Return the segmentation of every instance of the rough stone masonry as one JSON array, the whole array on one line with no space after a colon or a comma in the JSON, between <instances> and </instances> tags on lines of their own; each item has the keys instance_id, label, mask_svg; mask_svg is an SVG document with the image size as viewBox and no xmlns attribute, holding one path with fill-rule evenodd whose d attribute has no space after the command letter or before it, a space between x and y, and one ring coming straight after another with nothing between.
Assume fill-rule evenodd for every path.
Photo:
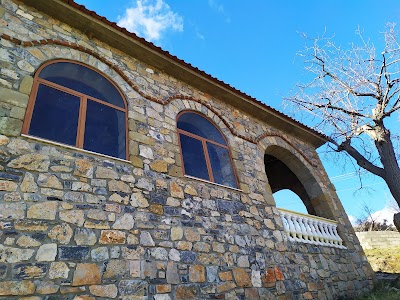
<instances>
[{"instance_id":1,"label":"rough stone masonry","mask_svg":"<svg viewBox=\"0 0 400 300\"><path fill-rule=\"evenodd\" d=\"M108 44L19 1L0 0L0 234L0 299L48 300L53 299L77 300L106 299L151 299L158 300L181 299L331 299L368 292L373 286L373 274L340 202L312 145L299 137L273 127L228 103L141 61L139 57L132 57ZM21 131L35 72L44 63L56 59L64 59L81 62L98 70L113 80L128 101L129 160L114 159L22 135ZM320 215L337 221L340 235L347 249L342 249L290 242L285 234L280 216L275 204L264 168L264 155L272 147L278 147L293 156L312 176L320 193L311 201ZM197 111L209 117L221 130L229 143L240 189L233 189L184 177L176 126L176 115L183 110ZM69 10L78 10L70 5ZM49 2L68 2L59 0Z\"/></svg>"}]
</instances>

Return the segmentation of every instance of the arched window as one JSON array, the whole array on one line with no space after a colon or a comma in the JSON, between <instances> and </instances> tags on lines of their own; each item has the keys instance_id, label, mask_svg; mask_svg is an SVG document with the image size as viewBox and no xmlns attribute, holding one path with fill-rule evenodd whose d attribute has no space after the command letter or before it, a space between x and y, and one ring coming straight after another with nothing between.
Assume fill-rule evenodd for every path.
<instances>
[{"instance_id":1,"label":"arched window","mask_svg":"<svg viewBox=\"0 0 400 300\"><path fill-rule=\"evenodd\" d=\"M184 172L187 175L213 182L230 187L237 188L237 180L232 165L232 161L228 145L224 137L218 129L206 118L195 112L184 112L178 115L177 122Z\"/></svg>"},{"instance_id":2,"label":"arched window","mask_svg":"<svg viewBox=\"0 0 400 300\"><path fill-rule=\"evenodd\" d=\"M120 91L110 80L90 67L77 62L59 60L48 63L39 68L36 74L25 119L22 133L103 154L123 159L127 159L127 105Z\"/></svg>"}]
</instances>

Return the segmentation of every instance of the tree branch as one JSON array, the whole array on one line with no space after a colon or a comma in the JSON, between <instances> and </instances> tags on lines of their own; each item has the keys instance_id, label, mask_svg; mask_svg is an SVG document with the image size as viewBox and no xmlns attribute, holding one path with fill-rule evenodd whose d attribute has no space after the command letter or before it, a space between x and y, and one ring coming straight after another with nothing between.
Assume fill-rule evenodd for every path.
<instances>
[{"instance_id":1,"label":"tree branch","mask_svg":"<svg viewBox=\"0 0 400 300\"><path fill-rule=\"evenodd\" d=\"M317 108L326 108L343 112L344 113L352 116L356 116L364 118L369 116L367 116L362 114L355 111L350 111L344 108L332 105L329 101L328 103L324 105L325 104L319 104L315 103L311 104ZM330 100L328 99L327 99L328 101Z\"/></svg>"},{"instance_id":2,"label":"tree branch","mask_svg":"<svg viewBox=\"0 0 400 300\"><path fill-rule=\"evenodd\" d=\"M347 140L343 142L339 145L336 141L332 140L329 141L337 146L337 151L339 152L344 151L348 153L352 158L354 158L359 166L376 175L384 179L385 175L385 173L383 169L373 164L368 160L356 149L352 146L351 145L350 140Z\"/></svg>"},{"instance_id":3,"label":"tree branch","mask_svg":"<svg viewBox=\"0 0 400 300\"><path fill-rule=\"evenodd\" d=\"M328 76L337 82L343 87L351 94L358 97L371 97L376 99L379 100L379 96L373 93L365 93L357 91L356 91L343 81L337 76L326 70L326 66L324 60L320 57L316 55L313 57L321 63L320 68L321 66L323 74L322 77Z\"/></svg>"}]
</instances>

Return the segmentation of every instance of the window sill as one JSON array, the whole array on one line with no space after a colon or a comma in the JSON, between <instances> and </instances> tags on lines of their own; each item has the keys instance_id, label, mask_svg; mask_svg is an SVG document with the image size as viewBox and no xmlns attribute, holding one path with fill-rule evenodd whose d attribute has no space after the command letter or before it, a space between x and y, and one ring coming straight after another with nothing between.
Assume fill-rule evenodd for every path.
<instances>
[{"instance_id":1,"label":"window sill","mask_svg":"<svg viewBox=\"0 0 400 300\"><path fill-rule=\"evenodd\" d=\"M210 184L221 187L225 188L239 192L243 192L243 190L232 187L231 187L224 185L213 182L188 175L184 175L185 178L196 180L201 182Z\"/></svg>"},{"instance_id":2,"label":"window sill","mask_svg":"<svg viewBox=\"0 0 400 300\"><path fill-rule=\"evenodd\" d=\"M32 140L45 143L50 145L57 146L65 148L76 151L101 157L101 158L105 158L125 163L127 163L131 164L131 161L130 161L123 159L114 157L99 153L83 149L68 145L56 142L41 138L24 134L21 134L22 137Z\"/></svg>"}]
</instances>

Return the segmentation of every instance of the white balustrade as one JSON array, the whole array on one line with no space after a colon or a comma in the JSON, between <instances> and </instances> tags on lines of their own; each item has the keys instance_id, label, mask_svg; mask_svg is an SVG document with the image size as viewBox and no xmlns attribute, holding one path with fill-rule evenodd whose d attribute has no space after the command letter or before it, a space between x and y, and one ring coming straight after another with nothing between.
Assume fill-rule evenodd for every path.
<instances>
[{"instance_id":1,"label":"white balustrade","mask_svg":"<svg viewBox=\"0 0 400 300\"><path fill-rule=\"evenodd\" d=\"M298 242L314 244L317 245L334 247L343 249L347 248L343 244L343 242L337 231L337 222L332 220L310 215L303 214L279 208L284 228L288 236L289 240Z\"/></svg>"}]
</instances>

